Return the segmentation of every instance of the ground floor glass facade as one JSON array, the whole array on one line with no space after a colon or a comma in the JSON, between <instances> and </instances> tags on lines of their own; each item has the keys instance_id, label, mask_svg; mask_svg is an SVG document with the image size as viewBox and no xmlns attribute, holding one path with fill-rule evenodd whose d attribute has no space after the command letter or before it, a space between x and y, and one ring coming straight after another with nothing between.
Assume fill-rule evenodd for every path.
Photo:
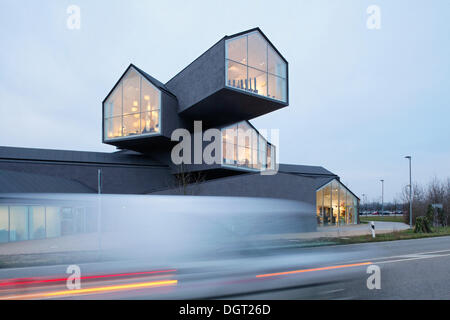
<instances>
[{"instance_id":1,"label":"ground floor glass facade","mask_svg":"<svg viewBox=\"0 0 450 320\"><path fill-rule=\"evenodd\" d=\"M40 239L58 237L67 235L91 232L95 232L97 228L97 215L95 209L89 208L65 207L30 205L0 205L0 243L21 241L26 240L36 240Z\"/></svg>"},{"instance_id":2,"label":"ground floor glass facade","mask_svg":"<svg viewBox=\"0 0 450 320\"><path fill-rule=\"evenodd\" d=\"M358 198L355 196L341 183L335 179L317 190L316 195L317 221L319 226L330 225L340 225L353 224L357 223L358 202Z\"/></svg>"}]
</instances>

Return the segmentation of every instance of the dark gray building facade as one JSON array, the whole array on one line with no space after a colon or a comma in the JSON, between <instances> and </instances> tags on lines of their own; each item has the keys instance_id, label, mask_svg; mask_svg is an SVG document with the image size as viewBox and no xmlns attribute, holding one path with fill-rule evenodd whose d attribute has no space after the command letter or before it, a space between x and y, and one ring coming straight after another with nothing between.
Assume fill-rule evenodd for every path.
<instances>
[{"instance_id":1,"label":"dark gray building facade","mask_svg":"<svg viewBox=\"0 0 450 320\"><path fill-rule=\"evenodd\" d=\"M33 239L28 221L27 232L14 227L14 223L23 224L26 219L38 220L38 216L47 221L47 215L58 215L62 209L40 209L27 204L10 204L1 194L12 193L98 193L117 194L176 194L259 197L289 199L313 204L317 211L310 214L316 216L318 225L357 223L358 199L340 180L337 175L319 166L311 166L279 164L276 158L276 149L249 121L253 118L289 106L288 62L258 27L238 34L224 37L165 84L159 81L132 64L125 71L102 102L103 143L116 146L118 151L111 153L0 147L0 238L0 242ZM205 136L208 129L216 129L220 133L209 140L219 146L210 153L217 161L210 163L205 160L174 163L172 150L181 141L173 141L173 132L178 129L193 135ZM201 141L200 151L203 156L209 142ZM192 155L196 152L195 141L191 146ZM200 133L194 123L201 121ZM179 154L184 159L186 150Z\"/></svg>"}]
</instances>

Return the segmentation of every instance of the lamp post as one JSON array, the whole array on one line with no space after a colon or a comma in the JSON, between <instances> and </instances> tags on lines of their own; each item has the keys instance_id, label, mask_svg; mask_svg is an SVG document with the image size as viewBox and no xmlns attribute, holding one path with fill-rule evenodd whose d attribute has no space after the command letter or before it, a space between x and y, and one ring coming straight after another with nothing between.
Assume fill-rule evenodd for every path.
<instances>
[{"instance_id":1,"label":"lamp post","mask_svg":"<svg viewBox=\"0 0 450 320\"><path fill-rule=\"evenodd\" d=\"M363 205L364 203L365 207L367 204L365 200L365 198L366 194L362 194ZM365 209L365 214L367 217L367 208L366 206ZM364 206L362 206L363 207L364 209Z\"/></svg>"},{"instance_id":2,"label":"lamp post","mask_svg":"<svg viewBox=\"0 0 450 320\"><path fill-rule=\"evenodd\" d=\"M411 161L412 157L410 156L405 156L405 158L409 160L409 197L409 208L410 224L410 228L412 228L412 183L411 166Z\"/></svg>"},{"instance_id":3,"label":"lamp post","mask_svg":"<svg viewBox=\"0 0 450 320\"><path fill-rule=\"evenodd\" d=\"M381 206L381 215L385 214L384 213L384 180L382 179L380 180L382 184L382 192L381 203L382 201Z\"/></svg>"},{"instance_id":4,"label":"lamp post","mask_svg":"<svg viewBox=\"0 0 450 320\"><path fill-rule=\"evenodd\" d=\"M98 238L98 247L99 253L101 256L102 246L102 239L101 228L102 202L101 198L103 181L102 169L98 169L98 214L97 218Z\"/></svg>"}]
</instances>

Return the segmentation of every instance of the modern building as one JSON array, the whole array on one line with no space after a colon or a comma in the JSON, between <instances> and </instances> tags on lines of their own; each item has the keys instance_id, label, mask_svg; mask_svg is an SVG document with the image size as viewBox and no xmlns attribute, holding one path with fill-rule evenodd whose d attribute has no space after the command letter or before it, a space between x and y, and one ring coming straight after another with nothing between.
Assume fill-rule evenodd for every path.
<instances>
[{"instance_id":1,"label":"modern building","mask_svg":"<svg viewBox=\"0 0 450 320\"><path fill-rule=\"evenodd\" d=\"M118 147L114 153L53 150L6 147L0 147L0 242L45 238L92 231L94 222L89 220L86 209L67 203L46 204L8 198L7 193L91 193L130 194L174 194L240 196L291 199L313 204L317 210L310 215L316 216L318 225L336 225L357 223L358 197L340 182L339 176L321 167L277 163L276 148L249 121L254 118L289 106L289 83L288 62L258 27L232 36L225 36L199 57L164 84L131 63L104 99L102 106L102 142ZM177 154L183 159L191 159L180 164L173 161L173 151L181 142L172 140L172 135L176 129L192 134L193 145ZM215 161L211 163L203 157L196 159L199 150L201 156L208 152ZM206 137L209 129L216 129L219 135Z\"/></svg>"}]
</instances>

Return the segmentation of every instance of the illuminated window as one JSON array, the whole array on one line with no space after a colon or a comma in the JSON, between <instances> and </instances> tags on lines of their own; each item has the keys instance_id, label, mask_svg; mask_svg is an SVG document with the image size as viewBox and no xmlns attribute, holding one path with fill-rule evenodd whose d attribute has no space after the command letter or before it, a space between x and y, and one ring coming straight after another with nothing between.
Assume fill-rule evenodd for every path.
<instances>
[{"instance_id":1,"label":"illuminated window","mask_svg":"<svg viewBox=\"0 0 450 320\"><path fill-rule=\"evenodd\" d=\"M275 162L273 157L270 154L270 152L275 153L275 147L270 144L252 127L245 121L239 123L222 129L222 164L226 165L255 170L261 170L274 169L270 165Z\"/></svg>"},{"instance_id":2,"label":"illuminated window","mask_svg":"<svg viewBox=\"0 0 450 320\"><path fill-rule=\"evenodd\" d=\"M8 237L9 229L9 210L8 206L0 206L0 243L4 242L8 242L9 236Z\"/></svg>"},{"instance_id":3,"label":"illuminated window","mask_svg":"<svg viewBox=\"0 0 450 320\"><path fill-rule=\"evenodd\" d=\"M104 138L108 140L126 137L137 136L148 134L160 133L160 122L161 92L152 84L131 67L122 80L104 103Z\"/></svg>"},{"instance_id":4,"label":"illuminated window","mask_svg":"<svg viewBox=\"0 0 450 320\"><path fill-rule=\"evenodd\" d=\"M341 183L335 179L318 189L316 193L318 223L321 225L337 225L352 224L356 223L356 212L358 204L358 198L355 196Z\"/></svg>"},{"instance_id":5,"label":"illuminated window","mask_svg":"<svg viewBox=\"0 0 450 320\"><path fill-rule=\"evenodd\" d=\"M320 189L320 190L316 192L316 206L317 222L319 225L323 225L324 223L324 189Z\"/></svg>"},{"instance_id":6,"label":"illuminated window","mask_svg":"<svg viewBox=\"0 0 450 320\"><path fill-rule=\"evenodd\" d=\"M255 31L248 34L233 38L226 41L226 85L231 87L285 102L287 102L287 64L258 31Z\"/></svg>"}]
</instances>

